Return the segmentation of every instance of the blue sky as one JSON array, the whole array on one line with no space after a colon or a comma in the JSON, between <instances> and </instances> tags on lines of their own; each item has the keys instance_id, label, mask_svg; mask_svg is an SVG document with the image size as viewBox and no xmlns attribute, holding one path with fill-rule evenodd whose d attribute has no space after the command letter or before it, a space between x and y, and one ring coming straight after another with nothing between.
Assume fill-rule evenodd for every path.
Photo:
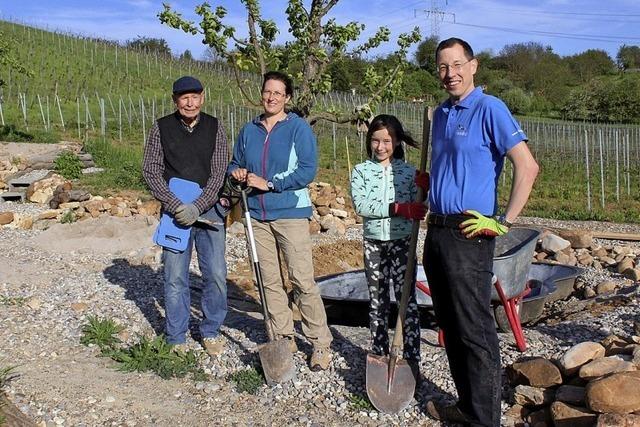
<instances>
[{"instance_id":1,"label":"blue sky","mask_svg":"<svg viewBox=\"0 0 640 427\"><path fill-rule=\"evenodd\" d=\"M640 45L640 0L585 1L553 0L541 0L534 2L521 2L509 0L341 0L329 15L341 23L356 20L366 25L365 35L373 34L376 28L383 25L391 29L393 35L409 31L417 24L424 36L431 34L432 24L436 22L441 39L454 36L463 38L470 42L475 51L490 49L497 54L505 44L533 41L551 46L555 52L563 56L578 53L590 48L606 50L614 60L620 44ZM64 31L122 41L142 36L165 38L176 55L188 48L198 58L205 51L200 37L188 35L160 24L156 15L162 8L162 0L0 0L0 18ZM279 41L284 42L289 37L285 13L286 0L261 0L263 16L274 19L280 28ZM235 23L240 35L245 33L246 13L239 0L208 0L212 6L223 5L228 9L228 22ZM166 0L187 18L198 21L193 9L202 0ZM378 50L374 54L383 54L393 49L391 44ZM427 11L435 9L442 13L436 15Z\"/></svg>"}]
</instances>

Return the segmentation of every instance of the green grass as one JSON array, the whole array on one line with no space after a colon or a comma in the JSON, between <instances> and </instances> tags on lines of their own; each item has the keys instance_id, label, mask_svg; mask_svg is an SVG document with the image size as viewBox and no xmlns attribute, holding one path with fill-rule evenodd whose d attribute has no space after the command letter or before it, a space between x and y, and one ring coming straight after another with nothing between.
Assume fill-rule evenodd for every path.
<instances>
[{"instance_id":1,"label":"green grass","mask_svg":"<svg viewBox=\"0 0 640 427\"><path fill-rule=\"evenodd\" d=\"M120 347L121 342L117 335L124 328L110 319L101 319L96 316L88 316L88 322L83 327L80 342L85 345L97 345L101 351L101 355L109 357L118 363L118 369L125 372L153 372L165 379L177 377L183 377L190 374L195 381L203 381L209 378L199 366L199 356L191 350L185 353L173 351L171 345L167 343L163 335L152 339L145 337L140 337L139 342L128 347Z\"/></svg>"},{"instance_id":2,"label":"green grass","mask_svg":"<svg viewBox=\"0 0 640 427\"><path fill-rule=\"evenodd\" d=\"M87 317L87 323L82 328L82 335L80 342L85 345L97 345L102 350L109 349L114 347L121 342L117 336L124 328L111 319L102 319L95 316L91 315Z\"/></svg>"},{"instance_id":3,"label":"green grass","mask_svg":"<svg viewBox=\"0 0 640 427\"><path fill-rule=\"evenodd\" d=\"M240 393L245 392L249 394L255 395L258 391L265 383L264 377L261 371L255 367L249 368L237 371L229 375L230 380L235 383L236 391Z\"/></svg>"},{"instance_id":4,"label":"green grass","mask_svg":"<svg viewBox=\"0 0 640 427\"><path fill-rule=\"evenodd\" d=\"M20 129L15 124L10 124L6 125L0 125L0 141L21 142L45 143L50 144L59 142L60 138L58 133L54 131L50 131L35 129L36 130L27 131Z\"/></svg>"},{"instance_id":5,"label":"green grass","mask_svg":"<svg viewBox=\"0 0 640 427\"><path fill-rule=\"evenodd\" d=\"M0 295L0 305L11 306L23 306L26 302L26 298L22 297L14 297L2 295Z\"/></svg>"},{"instance_id":6,"label":"green grass","mask_svg":"<svg viewBox=\"0 0 640 427\"><path fill-rule=\"evenodd\" d=\"M373 410L374 408L369 399L365 396L360 395L356 394L352 394L347 397L350 407L354 411L365 411L367 412Z\"/></svg>"},{"instance_id":7,"label":"green grass","mask_svg":"<svg viewBox=\"0 0 640 427\"><path fill-rule=\"evenodd\" d=\"M55 171L64 177L68 179L76 179L81 176L83 167L82 163L77 155L73 152L68 150L61 153L54 161L54 165Z\"/></svg>"},{"instance_id":8,"label":"green grass","mask_svg":"<svg viewBox=\"0 0 640 427\"><path fill-rule=\"evenodd\" d=\"M15 372L16 366L11 366L1 367L0 365L0 393L2 393L2 389L9 381L17 376L17 373ZM6 422L6 418L3 413L3 405L4 405L3 401L0 405L0 426L4 426L5 422Z\"/></svg>"},{"instance_id":9,"label":"green grass","mask_svg":"<svg viewBox=\"0 0 640 427\"><path fill-rule=\"evenodd\" d=\"M76 218L74 213L72 209L69 209L62 215L59 222L63 224L68 224L72 223L76 221Z\"/></svg>"},{"instance_id":10,"label":"green grass","mask_svg":"<svg viewBox=\"0 0 640 427\"><path fill-rule=\"evenodd\" d=\"M159 336L152 339L145 337L141 337L139 342L127 348L121 349L113 349L104 353L120 364L118 369L125 372L153 372L165 379L177 377L182 378L189 374L197 381L203 381L208 377L199 366L199 357L194 351L188 351L185 353L172 351L172 345L168 344L163 336Z\"/></svg>"}]
</instances>

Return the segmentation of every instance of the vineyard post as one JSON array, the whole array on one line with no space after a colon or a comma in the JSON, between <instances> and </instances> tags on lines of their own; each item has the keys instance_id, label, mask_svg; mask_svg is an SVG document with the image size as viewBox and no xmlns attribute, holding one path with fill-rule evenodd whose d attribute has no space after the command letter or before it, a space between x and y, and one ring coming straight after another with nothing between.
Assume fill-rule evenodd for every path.
<instances>
[{"instance_id":1,"label":"vineyard post","mask_svg":"<svg viewBox=\"0 0 640 427\"><path fill-rule=\"evenodd\" d=\"M333 165L334 177L336 176L337 172L337 163L336 142L336 123L332 121L332 135L333 155Z\"/></svg>"},{"instance_id":2,"label":"vineyard post","mask_svg":"<svg viewBox=\"0 0 640 427\"><path fill-rule=\"evenodd\" d=\"M60 99L58 95L56 93L56 100L60 117L60 119L63 131L65 131L65 124L63 115L61 110Z\"/></svg>"},{"instance_id":3,"label":"vineyard post","mask_svg":"<svg viewBox=\"0 0 640 427\"><path fill-rule=\"evenodd\" d=\"M615 143L615 153L616 169L615 167L616 173L616 201L619 202L620 200L620 189L619 158L619 134L617 128L615 131L615 135L614 139Z\"/></svg>"},{"instance_id":4,"label":"vineyard post","mask_svg":"<svg viewBox=\"0 0 640 427\"><path fill-rule=\"evenodd\" d=\"M605 191L604 170L603 147L603 141L602 130L600 129L598 130L599 142L599 146L600 168L601 194L601 205L604 210L605 204Z\"/></svg>"},{"instance_id":5,"label":"vineyard post","mask_svg":"<svg viewBox=\"0 0 640 427\"><path fill-rule=\"evenodd\" d=\"M591 195L589 165L589 146L588 135L586 129L584 131L585 154L586 173L587 185L587 210L591 213Z\"/></svg>"},{"instance_id":6,"label":"vineyard post","mask_svg":"<svg viewBox=\"0 0 640 427\"><path fill-rule=\"evenodd\" d=\"M77 104L77 121L78 139L82 138L81 137L80 122L80 101L79 97L76 98Z\"/></svg>"},{"instance_id":7,"label":"vineyard post","mask_svg":"<svg viewBox=\"0 0 640 427\"><path fill-rule=\"evenodd\" d=\"M2 126L5 126L5 122L3 112L2 106L3 102L2 98L0 96L0 118Z\"/></svg>"}]
</instances>

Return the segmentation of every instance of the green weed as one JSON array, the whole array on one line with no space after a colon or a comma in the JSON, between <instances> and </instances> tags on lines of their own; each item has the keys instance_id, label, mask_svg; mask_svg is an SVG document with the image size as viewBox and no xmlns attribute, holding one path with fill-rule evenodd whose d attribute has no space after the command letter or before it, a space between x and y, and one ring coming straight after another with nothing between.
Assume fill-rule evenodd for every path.
<instances>
[{"instance_id":1,"label":"green weed","mask_svg":"<svg viewBox=\"0 0 640 427\"><path fill-rule=\"evenodd\" d=\"M112 348L122 341L116 336L124 328L110 319L101 319L96 316L87 316L88 323L83 326L82 331L83 335L80 340L81 344L88 345L93 344L98 346L103 352L108 349Z\"/></svg>"},{"instance_id":2,"label":"green weed","mask_svg":"<svg viewBox=\"0 0 640 427\"><path fill-rule=\"evenodd\" d=\"M367 412L375 409L367 397L356 394L352 394L347 397L350 404L350 408L354 411L365 411Z\"/></svg>"},{"instance_id":3,"label":"green weed","mask_svg":"<svg viewBox=\"0 0 640 427\"><path fill-rule=\"evenodd\" d=\"M11 306L23 306L26 302L26 298L22 297L12 297L8 296L0 295L0 305Z\"/></svg>"},{"instance_id":4,"label":"green weed","mask_svg":"<svg viewBox=\"0 0 640 427\"><path fill-rule=\"evenodd\" d=\"M9 381L16 377L17 373L15 372L16 366L8 366L6 367L0 367L0 389L7 385Z\"/></svg>"},{"instance_id":5,"label":"green weed","mask_svg":"<svg viewBox=\"0 0 640 427\"><path fill-rule=\"evenodd\" d=\"M74 214L73 210L69 209L64 213L60 219L60 223L64 224L71 223L75 222L76 220L75 214Z\"/></svg>"},{"instance_id":6,"label":"green weed","mask_svg":"<svg viewBox=\"0 0 640 427\"><path fill-rule=\"evenodd\" d=\"M68 179L75 179L81 176L83 167L82 163L76 154L71 151L64 151L55 159L54 164L55 169L59 174Z\"/></svg>"},{"instance_id":7,"label":"green weed","mask_svg":"<svg viewBox=\"0 0 640 427\"><path fill-rule=\"evenodd\" d=\"M0 140L14 142L22 142L45 143L51 144L59 142L59 137L57 133L52 131L34 130L29 132L18 129L14 124L10 124L8 125L0 125Z\"/></svg>"},{"instance_id":8,"label":"green weed","mask_svg":"<svg viewBox=\"0 0 640 427\"><path fill-rule=\"evenodd\" d=\"M264 378L261 372L260 372L254 367L240 370L229 375L230 380L235 383L236 389L239 392L244 392L255 395L261 386L265 384Z\"/></svg>"},{"instance_id":9,"label":"green weed","mask_svg":"<svg viewBox=\"0 0 640 427\"><path fill-rule=\"evenodd\" d=\"M197 380L201 381L207 378L206 374L199 366L199 358L194 351L187 351L186 353L178 352L172 350L172 345L168 344L163 336L159 336L152 339L145 337L141 337L139 343L124 349L113 349L103 352L121 365L117 369L127 372L145 372L152 371L164 379L176 377L180 378L190 374Z\"/></svg>"}]
</instances>

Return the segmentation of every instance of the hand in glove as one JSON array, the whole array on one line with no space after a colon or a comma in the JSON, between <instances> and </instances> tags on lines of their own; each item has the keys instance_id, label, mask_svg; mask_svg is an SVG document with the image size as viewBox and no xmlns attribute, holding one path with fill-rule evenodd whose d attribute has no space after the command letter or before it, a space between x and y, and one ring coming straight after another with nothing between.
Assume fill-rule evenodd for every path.
<instances>
[{"instance_id":1,"label":"hand in glove","mask_svg":"<svg viewBox=\"0 0 640 427\"><path fill-rule=\"evenodd\" d=\"M409 220L422 220L425 218L427 209L423 203L417 202L411 202L407 203L393 203L393 214L396 216L401 216Z\"/></svg>"},{"instance_id":2,"label":"hand in glove","mask_svg":"<svg viewBox=\"0 0 640 427\"><path fill-rule=\"evenodd\" d=\"M424 193L428 193L430 186L430 176L428 172L424 172L416 171L416 174L414 180L415 184L419 187L423 189Z\"/></svg>"},{"instance_id":3,"label":"hand in glove","mask_svg":"<svg viewBox=\"0 0 640 427\"><path fill-rule=\"evenodd\" d=\"M466 215L472 216L473 218L463 221L459 226L463 234L468 238L473 238L479 236L484 236L493 237L503 235L507 233L509 229L507 226L501 224L494 218L487 217L474 210L468 210L463 213Z\"/></svg>"},{"instance_id":4,"label":"hand in glove","mask_svg":"<svg viewBox=\"0 0 640 427\"><path fill-rule=\"evenodd\" d=\"M182 204L175 210L175 218L178 224L186 227L190 226L195 223L199 216L199 211L197 207L193 204Z\"/></svg>"}]
</instances>

